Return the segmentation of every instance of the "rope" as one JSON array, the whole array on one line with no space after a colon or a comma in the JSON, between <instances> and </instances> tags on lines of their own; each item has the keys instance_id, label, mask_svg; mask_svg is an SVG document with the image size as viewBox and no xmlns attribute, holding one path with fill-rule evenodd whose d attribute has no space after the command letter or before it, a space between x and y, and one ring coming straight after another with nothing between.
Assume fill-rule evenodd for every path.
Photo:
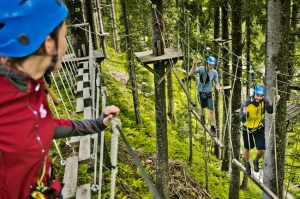
<instances>
[{"instance_id":1,"label":"rope","mask_svg":"<svg viewBox=\"0 0 300 199\"><path fill-rule=\"evenodd\" d=\"M104 132L101 132L100 137L100 158L99 162L100 160L99 171L99 182L98 199L102 198L101 197L102 180L103 159L104 149ZM102 87L102 92L101 90L102 96L102 108L104 111L104 107L106 106L106 96L105 91L106 93L105 87ZM98 87L97 87L98 89L100 88Z\"/></svg>"},{"instance_id":2,"label":"rope","mask_svg":"<svg viewBox=\"0 0 300 199\"><path fill-rule=\"evenodd\" d=\"M296 145L294 152L292 164L290 173L291 173L292 175L294 166L295 158L295 157L297 153L297 151L299 140L300 130L297 135L298 138L295 140L297 140ZM286 196L285 196L287 199L288 189L290 184L291 178L290 176L286 190Z\"/></svg>"},{"instance_id":3,"label":"rope","mask_svg":"<svg viewBox=\"0 0 300 199\"><path fill-rule=\"evenodd\" d=\"M141 174L146 182L148 186L148 187L155 199L161 199L161 197L159 193L153 183L149 178L146 173L137 156L132 148L126 138L122 132L120 128L120 126L116 125L116 127L118 130L124 142L132 157L136 165L139 169L141 173Z\"/></svg>"},{"instance_id":4,"label":"rope","mask_svg":"<svg viewBox=\"0 0 300 199\"><path fill-rule=\"evenodd\" d=\"M61 75L59 69L57 72L59 76L63 86L65 92L70 104L72 111L74 111L74 107L73 106L70 98L67 90L64 83Z\"/></svg>"},{"instance_id":5,"label":"rope","mask_svg":"<svg viewBox=\"0 0 300 199\"><path fill-rule=\"evenodd\" d=\"M230 98L229 102L233 101L232 100L233 93L236 80L237 79L236 76L238 68L237 66L236 69L234 77L235 77L233 81L232 88L232 92L230 94ZM231 152L233 159L235 157L234 154L232 142L231 135L232 137L231 133L231 129L229 132L230 132L230 137L229 135L231 147L232 152L231 150ZM238 57L237 64L238 65L240 57Z\"/></svg>"},{"instance_id":6,"label":"rope","mask_svg":"<svg viewBox=\"0 0 300 199\"><path fill-rule=\"evenodd\" d=\"M118 140L119 132L117 128L117 126L121 127L121 122L119 118L112 118L111 123L112 134L111 143L111 165L112 163L111 172L111 180L110 195L110 199L114 199L115 189L115 183L117 172L117 160L118 144Z\"/></svg>"},{"instance_id":7,"label":"rope","mask_svg":"<svg viewBox=\"0 0 300 199\"><path fill-rule=\"evenodd\" d=\"M63 105L65 109L66 113L68 117L68 119L70 119L70 115L67 108L63 99L60 91L57 83L52 72L51 71L51 75L55 84L55 85L60 97L61 100L62 98Z\"/></svg>"},{"instance_id":8,"label":"rope","mask_svg":"<svg viewBox=\"0 0 300 199\"><path fill-rule=\"evenodd\" d=\"M57 144L55 139L53 139L53 143L54 141L55 146L60 158L60 161L61 165L65 165L66 162L63 158ZM52 101L52 97L50 101L52 102L53 108L57 116L55 117L59 118L59 115L53 100Z\"/></svg>"}]
</instances>

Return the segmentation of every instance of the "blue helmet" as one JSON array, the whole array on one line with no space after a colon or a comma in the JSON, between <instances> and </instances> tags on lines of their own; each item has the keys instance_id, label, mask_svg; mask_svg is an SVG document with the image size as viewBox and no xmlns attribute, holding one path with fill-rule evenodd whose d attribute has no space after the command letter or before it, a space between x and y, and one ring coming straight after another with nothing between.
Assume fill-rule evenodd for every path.
<instances>
[{"instance_id":1,"label":"blue helmet","mask_svg":"<svg viewBox=\"0 0 300 199\"><path fill-rule=\"evenodd\" d=\"M48 35L60 24L62 23L67 16L68 10L61 0L0 0L0 55L11 57L23 57L31 54L38 50L45 40Z\"/></svg>"},{"instance_id":2,"label":"blue helmet","mask_svg":"<svg viewBox=\"0 0 300 199\"><path fill-rule=\"evenodd\" d=\"M255 94L263 96L265 95L265 90L263 86L256 86L254 89L253 94Z\"/></svg>"},{"instance_id":3,"label":"blue helmet","mask_svg":"<svg viewBox=\"0 0 300 199\"><path fill-rule=\"evenodd\" d=\"M217 65L216 64L216 59L214 57L210 56L209 56L206 61L207 61L207 63L212 65L213 66Z\"/></svg>"}]
</instances>

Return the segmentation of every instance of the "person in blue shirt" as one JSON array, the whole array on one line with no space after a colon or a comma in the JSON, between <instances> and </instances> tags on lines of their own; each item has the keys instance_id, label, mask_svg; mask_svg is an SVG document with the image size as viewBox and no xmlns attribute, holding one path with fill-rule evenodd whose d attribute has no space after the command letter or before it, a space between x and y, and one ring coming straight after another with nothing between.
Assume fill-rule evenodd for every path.
<instances>
[{"instance_id":1,"label":"person in blue shirt","mask_svg":"<svg viewBox=\"0 0 300 199\"><path fill-rule=\"evenodd\" d=\"M195 58L193 61L193 65L191 69L189 75L194 77L195 73L199 73L198 83L197 87L198 93L198 99L201 106L201 116L200 118L202 123L205 123L204 114L204 109L207 108L209 109L209 115L211 127L210 132L212 136L216 137L215 122L214 112L213 108L212 91L212 80L215 84L216 89L220 92L221 90L218 78L218 73L214 68L216 65L216 60L213 56L209 56L206 61L206 66L201 66L197 67L197 61Z\"/></svg>"}]
</instances>

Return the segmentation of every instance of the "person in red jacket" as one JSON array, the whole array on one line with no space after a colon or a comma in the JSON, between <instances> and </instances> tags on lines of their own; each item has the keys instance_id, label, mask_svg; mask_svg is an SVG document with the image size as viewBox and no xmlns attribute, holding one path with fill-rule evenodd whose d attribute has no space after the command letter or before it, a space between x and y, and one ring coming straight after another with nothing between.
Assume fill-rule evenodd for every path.
<instances>
[{"instance_id":1,"label":"person in red jacket","mask_svg":"<svg viewBox=\"0 0 300 199\"><path fill-rule=\"evenodd\" d=\"M68 11L62 0L0 0L0 54L1 58L0 67L0 186L0 199L57 198L62 198L60 194L61 188L60 182L53 176L48 153L53 139L98 133L105 129L110 124L111 118L119 115L119 108L115 106L107 106L98 119L72 120L54 118L49 108L47 97L44 87L45 83L43 77L53 71L60 69L60 61L67 48L65 19Z\"/></svg>"}]
</instances>

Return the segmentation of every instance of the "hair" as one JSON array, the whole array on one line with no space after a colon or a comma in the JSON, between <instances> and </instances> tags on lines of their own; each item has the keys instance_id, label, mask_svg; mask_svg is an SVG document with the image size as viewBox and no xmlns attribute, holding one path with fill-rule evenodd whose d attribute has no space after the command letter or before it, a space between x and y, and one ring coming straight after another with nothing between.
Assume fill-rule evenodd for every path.
<instances>
[{"instance_id":1,"label":"hair","mask_svg":"<svg viewBox=\"0 0 300 199\"><path fill-rule=\"evenodd\" d=\"M10 64L12 66L18 65L23 63L28 57L32 55L37 54L37 55L41 53L38 52L41 47L44 43L44 41L39 48L33 53L32 54L21 57L5 57L7 58L6 63ZM58 38L58 33L61 27L64 22L64 21L58 25L49 35L51 38L56 39ZM56 45L58 45L57 43Z\"/></svg>"}]
</instances>

